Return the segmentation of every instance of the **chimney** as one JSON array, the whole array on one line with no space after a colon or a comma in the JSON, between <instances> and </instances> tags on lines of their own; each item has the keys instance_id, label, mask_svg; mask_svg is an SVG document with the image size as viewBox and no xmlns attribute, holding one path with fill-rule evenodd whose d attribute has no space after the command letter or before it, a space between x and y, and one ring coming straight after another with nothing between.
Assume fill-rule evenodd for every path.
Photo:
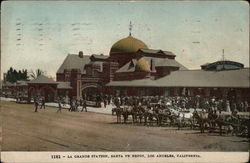
<instances>
[{"instance_id":1,"label":"chimney","mask_svg":"<svg viewBox=\"0 0 250 163\"><path fill-rule=\"evenodd\" d=\"M150 67L151 71L155 72L156 71L155 68L155 63L154 59L151 59L150 63Z\"/></svg>"},{"instance_id":2,"label":"chimney","mask_svg":"<svg viewBox=\"0 0 250 163\"><path fill-rule=\"evenodd\" d=\"M78 54L80 58L83 58L83 52L81 51L80 50Z\"/></svg>"}]
</instances>

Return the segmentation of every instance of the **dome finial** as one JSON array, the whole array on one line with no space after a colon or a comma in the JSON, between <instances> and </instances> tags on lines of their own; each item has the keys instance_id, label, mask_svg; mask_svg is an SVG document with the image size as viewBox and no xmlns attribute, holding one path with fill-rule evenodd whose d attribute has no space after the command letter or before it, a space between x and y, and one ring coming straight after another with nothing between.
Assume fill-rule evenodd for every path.
<instances>
[{"instance_id":1,"label":"dome finial","mask_svg":"<svg viewBox=\"0 0 250 163\"><path fill-rule=\"evenodd\" d=\"M132 22L130 20L129 29L129 36L131 36L132 26Z\"/></svg>"},{"instance_id":2,"label":"dome finial","mask_svg":"<svg viewBox=\"0 0 250 163\"><path fill-rule=\"evenodd\" d=\"M224 50L223 48L222 51L222 61L225 61Z\"/></svg>"}]
</instances>

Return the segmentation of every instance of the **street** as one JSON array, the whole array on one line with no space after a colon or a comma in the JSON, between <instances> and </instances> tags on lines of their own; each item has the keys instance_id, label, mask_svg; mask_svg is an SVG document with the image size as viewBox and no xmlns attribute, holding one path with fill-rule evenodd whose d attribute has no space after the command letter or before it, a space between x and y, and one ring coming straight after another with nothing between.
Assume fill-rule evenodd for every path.
<instances>
[{"instance_id":1,"label":"street","mask_svg":"<svg viewBox=\"0 0 250 163\"><path fill-rule=\"evenodd\" d=\"M70 112L64 108L61 113L56 113L57 108L53 107L46 107L46 109L38 109L38 112L34 113L34 105L30 104L18 104L14 102L6 101L0 101L1 102L2 142L2 150L5 151L248 151L249 149L248 139L234 136L225 135L221 136L217 133L206 133L202 134L197 130L190 130L189 128L178 130L173 127L149 127L141 125L123 124L116 124L116 116L91 112ZM104 108L95 108L99 110Z\"/></svg>"}]
</instances>

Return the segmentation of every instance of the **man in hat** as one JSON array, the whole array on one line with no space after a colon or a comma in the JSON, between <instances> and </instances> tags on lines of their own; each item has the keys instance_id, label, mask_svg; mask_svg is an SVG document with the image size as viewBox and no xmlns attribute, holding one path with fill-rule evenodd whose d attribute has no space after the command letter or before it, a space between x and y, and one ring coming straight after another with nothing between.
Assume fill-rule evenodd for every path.
<instances>
[{"instance_id":1,"label":"man in hat","mask_svg":"<svg viewBox=\"0 0 250 163\"><path fill-rule=\"evenodd\" d=\"M41 104L40 109L42 109L42 106L45 110L45 98L43 96L41 99Z\"/></svg>"}]
</instances>

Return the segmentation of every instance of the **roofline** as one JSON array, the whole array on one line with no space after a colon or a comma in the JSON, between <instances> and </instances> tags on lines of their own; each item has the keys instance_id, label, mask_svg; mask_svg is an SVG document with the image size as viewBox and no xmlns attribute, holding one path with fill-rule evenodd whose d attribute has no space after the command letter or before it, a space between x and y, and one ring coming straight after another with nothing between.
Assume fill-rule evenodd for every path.
<instances>
[{"instance_id":1,"label":"roofline","mask_svg":"<svg viewBox=\"0 0 250 163\"><path fill-rule=\"evenodd\" d=\"M173 52L160 49L153 49L147 48L149 49L141 48L140 49L139 48L137 52L139 52L141 50L152 50L157 51L157 55L158 54L161 54L169 56L175 56L176 58L176 56ZM169 53L173 53L171 54L167 54L165 52ZM163 52L164 53L158 53L159 52ZM151 54L153 53L148 53Z\"/></svg>"},{"instance_id":2,"label":"roofline","mask_svg":"<svg viewBox=\"0 0 250 163\"><path fill-rule=\"evenodd\" d=\"M180 71L201 71L212 72L216 72L229 71L233 71L245 69L250 69L250 67L246 67L242 68L235 69L221 70L216 70L218 71L215 70L213 71L201 69L195 69L181 70L177 70ZM174 70L173 72L175 72Z\"/></svg>"},{"instance_id":3,"label":"roofline","mask_svg":"<svg viewBox=\"0 0 250 163\"><path fill-rule=\"evenodd\" d=\"M28 82L28 84L60 84L56 82L54 83L46 83L48 82L44 83L38 83Z\"/></svg>"},{"instance_id":4,"label":"roofline","mask_svg":"<svg viewBox=\"0 0 250 163\"><path fill-rule=\"evenodd\" d=\"M72 54L68 53L68 55L77 55L78 56L80 54ZM85 56L93 56L91 55L82 55Z\"/></svg>"},{"instance_id":5,"label":"roofline","mask_svg":"<svg viewBox=\"0 0 250 163\"><path fill-rule=\"evenodd\" d=\"M116 54L125 54L123 53L130 54L134 54L138 52L111 52L109 53Z\"/></svg>"},{"instance_id":6,"label":"roofline","mask_svg":"<svg viewBox=\"0 0 250 163\"><path fill-rule=\"evenodd\" d=\"M111 87L139 87L137 88L146 87L148 88L149 87L166 88L177 88L175 87L182 88L250 88L250 86L246 87L245 86L241 87L233 86L217 86L213 87L205 86L177 86L179 85L175 86L161 86L157 85L145 86L138 86L124 85L114 86L106 85L104 86Z\"/></svg>"}]
</instances>

